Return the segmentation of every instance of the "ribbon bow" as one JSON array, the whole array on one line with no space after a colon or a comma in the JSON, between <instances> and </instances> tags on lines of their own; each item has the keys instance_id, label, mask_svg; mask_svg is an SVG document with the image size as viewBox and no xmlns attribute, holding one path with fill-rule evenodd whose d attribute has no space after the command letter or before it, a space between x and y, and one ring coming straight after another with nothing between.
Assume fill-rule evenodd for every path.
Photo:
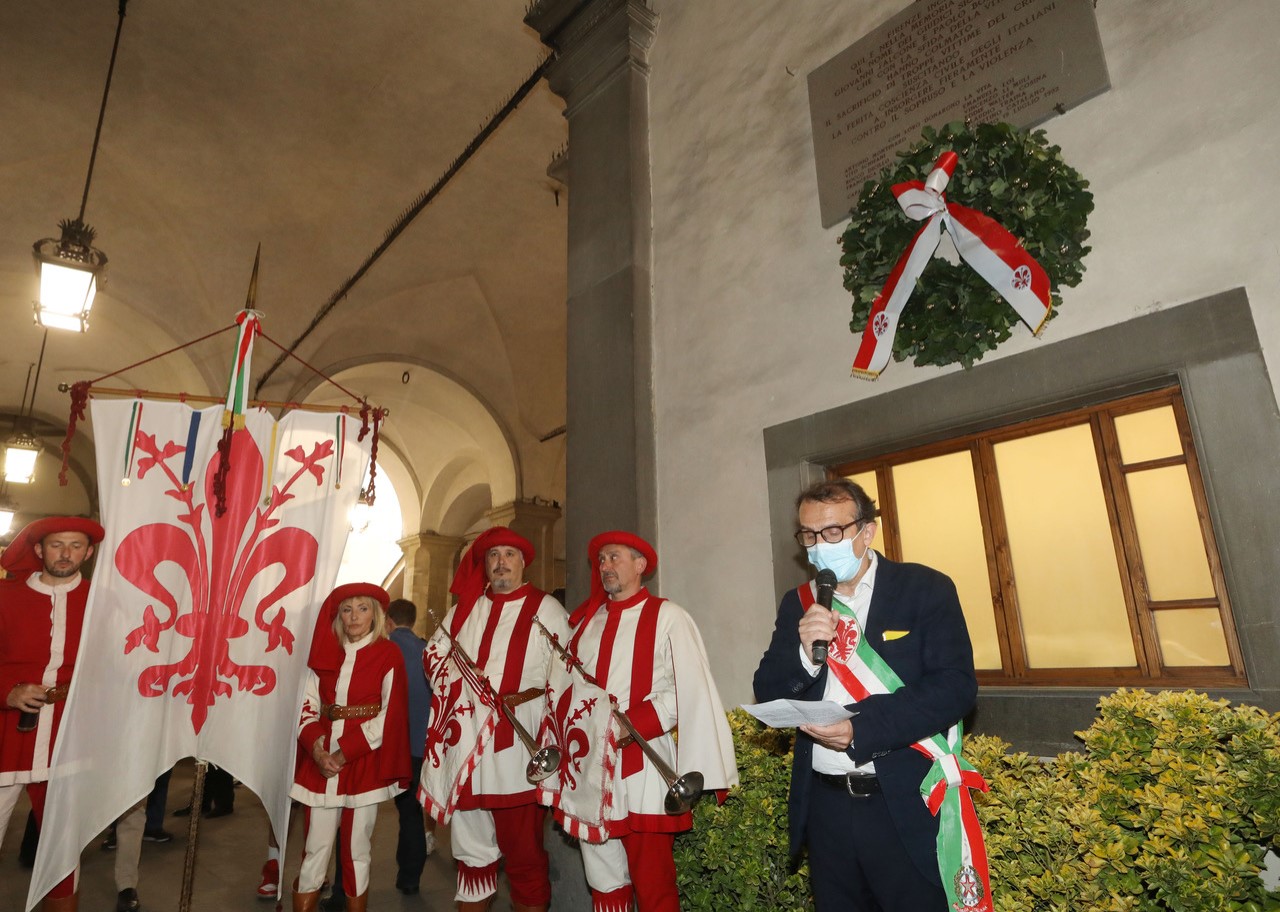
<instances>
[{"instance_id":1,"label":"ribbon bow","mask_svg":"<svg viewBox=\"0 0 1280 912\"><path fill-rule=\"evenodd\" d=\"M853 367L853 374L874 380L888 363L899 318L916 283L940 243L943 224L950 234L960 256L1012 306L1022 320L1038 334L1050 312L1050 289L1047 274L1009 231L988 216L947 200L944 192L959 159L954 151L943 152L925 181L912 181L894 185L891 190L908 219L925 221L900 257L872 306Z\"/></svg>"},{"instance_id":2,"label":"ribbon bow","mask_svg":"<svg viewBox=\"0 0 1280 912\"><path fill-rule=\"evenodd\" d=\"M940 820L936 843L940 872L950 908L956 912L992 912L993 904L985 843L971 795L972 790L988 791L988 786L979 772L959 754L959 729L957 725L950 743L953 752L940 755L919 788L930 812Z\"/></svg>"}]
</instances>

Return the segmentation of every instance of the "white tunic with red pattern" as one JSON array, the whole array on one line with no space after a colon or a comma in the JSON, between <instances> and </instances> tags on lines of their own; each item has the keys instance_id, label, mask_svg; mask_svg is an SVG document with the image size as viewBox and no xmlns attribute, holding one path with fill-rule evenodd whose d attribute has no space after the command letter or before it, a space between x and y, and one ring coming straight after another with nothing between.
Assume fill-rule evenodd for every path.
<instances>
[{"instance_id":1,"label":"white tunic with red pattern","mask_svg":"<svg viewBox=\"0 0 1280 912\"><path fill-rule=\"evenodd\" d=\"M0 756L0 786L46 781L54 742L66 704L63 700L43 706L34 732L20 733L16 729L19 712L3 701L17 684L37 684L46 687L69 684L79 647L89 584L77 574L55 588L45 585L36 571L26 579L0 582Z\"/></svg>"},{"instance_id":2,"label":"white tunic with red pattern","mask_svg":"<svg viewBox=\"0 0 1280 912\"><path fill-rule=\"evenodd\" d=\"M598 606L579 622L569 643L584 667L618 703L644 740L679 776L695 770L703 773L705 790L723 790L737 784L738 777L731 733L709 668L699 630L683 608L642 589L631 598ZM663 809L669 784L635 742L623 748L604 828L609 839L633 832L680 832L691 827L691 814L667 815ZM678 749L672 733L679 727Z\"/></svg>"},{"instance_id":3,"label":"white tunic with red pattern","mask_svg":"<svg viewBox=\"0 0 1280 912\"><path fill-rule=\"evenodd\" d=\"M553 648L533 621L535 617L563 643L568 637L567 615L561 603L527 583L506 596L485 593L469 605L456 604L432 638L423 656L427 674L432 683L432 711L425 749L420 799L436 819L446 823L456 810L511 807L535 802L534 790L525 773L531 756L502 712L488 712L469 697L471 686L460 687L459 659L450 655L450 643L443 630L448 630L483 673L489 684L499 695L518 694L535 688L540 696L516 706L515 715L533 736L539 731L545 701L540 697L545 689ZM475 727L475 710L491 716L496 725Z\"/></svg>"}]
</instances>

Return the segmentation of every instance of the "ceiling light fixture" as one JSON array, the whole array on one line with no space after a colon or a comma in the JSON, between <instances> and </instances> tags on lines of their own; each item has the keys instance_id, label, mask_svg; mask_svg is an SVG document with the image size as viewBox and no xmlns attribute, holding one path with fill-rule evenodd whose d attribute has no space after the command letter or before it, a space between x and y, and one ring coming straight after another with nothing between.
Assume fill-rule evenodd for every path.
<instances>
[{"instance_id":1,"label":"ceiling light fixture","mask_svg":"<svg viewBox=\"0 0 1280 912\"><path fill-rule=\"evenodd\" d=\"M42 447L32 432L32 414L34 409L35 389L31 381L33 367L35 371L35 382L37 386L48 336L46 328L37 364L29 365L22 403L11 434L4 446L4 457L3 478L4 482L16 484L28 484L33 480L37 458ZM31 394L30 408L27 401L28 390Z\"/></svg>"},{"instance_id":2,"label":"ceiling light fixture","mask_svg":"<svg viewBox=\"0 0 1280 912\"><path fill-rule=\"evenodd\" d=\"M93 246L95 230L83 221L126 8L127 0L119 0L118 23L90 158L79 214L75 219L63 219L59 224L61 235L58 239L45 238L33 243L33 254L39 285L39 298L35 303L36 322L43 327L83 332L87 329L88 316L107 263L107 255Z\"/></svg>"}]
</instances>

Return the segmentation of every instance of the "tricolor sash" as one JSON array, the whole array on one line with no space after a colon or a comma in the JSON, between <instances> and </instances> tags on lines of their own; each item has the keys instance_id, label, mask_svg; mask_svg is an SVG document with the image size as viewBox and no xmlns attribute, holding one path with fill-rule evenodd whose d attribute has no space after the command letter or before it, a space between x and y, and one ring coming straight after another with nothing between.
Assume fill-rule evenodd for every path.
<instances>
[{"instance_id":1,"label":"tricolor sash","mask_svg":"<svg viewBox=\"0 0 1280 912\"><path fill-rule=\"evenodd\" d=\"M937 854L940 876L951 909L957 912L993 912L985 845L970 790L989 788L982 777L961 755L962 725L956 722L946 733L929 736L910 746L934 761L919 790L929 809L939 820ZM895 671L879 656L866 639L852 611L836 598L831 605L838 615L836 637L830 642L827 665L856 703L873 694L893 693L905 685ZM798 588L802 607L807 611L816 601L813 583Z\"/></svg>"}]
</instances>

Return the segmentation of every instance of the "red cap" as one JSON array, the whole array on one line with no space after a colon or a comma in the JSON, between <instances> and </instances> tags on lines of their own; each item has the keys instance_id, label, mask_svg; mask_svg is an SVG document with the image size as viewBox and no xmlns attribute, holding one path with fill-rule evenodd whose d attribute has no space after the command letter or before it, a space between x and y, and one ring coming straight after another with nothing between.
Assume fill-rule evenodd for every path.
<instances>
[{"instance_id":1,"label":"red cap","mask_svg":"<svg viewBox=\"0 0 1280 912\"><path fill-rule=\"evenodd\" d=\"M381 587L368 583L349 583L338 586L326 597L318 614L308 661L309 666L316 669L341 667L345 652L333 632L333 624L342 602L351 598L365 596L377 601L385 613L390 601L389 594Z\"/></svg>"},{"instance_id":2,"label":"red cap","mask_svg":"<svg viewBox=\"0 0 1280 912\"><path fill-rule=\"evenodd\" d=\"M532 543L505 526L497 526L487 530L480 535L462 557L450 587L450 592L457 596L459 604L475 602L484 591L487 581L485 566L485 557L488 551L496 547L508 546L517 548L522 554L526 566L532 562L536 553Z\"/></svg>"},{"instance_id":3,"label":"red cap","mask_svg":"<svg viewBox=\"0 0 1280 912\"><path fill-rule=\"evenodd\" d=\"M91 544L99 543L104 536L104 529L99 523L80 517L50 516L31 522L18 533L0 558L0 567L14 575L38 571L43 568L43 563L35 553L34 546L43 542L44 538L51 534L63 532L78 532L87 535Z\"/></svg>"},{"instance_id":4,"label":"red cap","mask_svg":"<svg viewBox=\"0 0 1280 912\"><path fill-rule=\"evenodd\" d=\"M656 553L649 543L635 534L620 530L613 530L599 534L590 540L588 547L589 559L591 566L591 592L587 599L574 611L575 616L584 608L601 603L608 597L604 589L597 564L600 551L607 545L616 544L631 548L637 551L646 559L647 565L644 576L649 576L656 572L658 561Z\"/></svg>"}]
</instances>

